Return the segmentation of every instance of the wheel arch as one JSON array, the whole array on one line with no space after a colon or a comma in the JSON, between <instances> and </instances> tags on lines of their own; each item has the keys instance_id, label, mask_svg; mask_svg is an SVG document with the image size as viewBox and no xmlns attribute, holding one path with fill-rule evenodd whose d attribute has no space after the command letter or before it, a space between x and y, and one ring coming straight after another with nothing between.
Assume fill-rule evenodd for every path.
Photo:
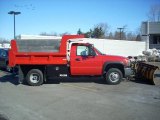
<instances>
[{"instance_id":1,"label":"wheel arch","mask_svg":"<svg viewBox=\"0 0 160 120\"><path fill-rule=\"evenodd\" d=\"M119 69L122 73L123 77L125 76L124 65L120 62L105 62L103 66L103 72L102 70L103 75L111 68L115 68Z\"/></svg>"},{"instance_id":2,"label":"wheel arch","mask_svg":"<svg viewBox=\"0 0 160 120\"><path fill-rule=\"evenodd\" d=\"M28 72L33 69L40 69L38 70L42 71L44 77L45 78L46 73L45 72L46 66L44 65L19 65L18 68L19 77L19 81L23 82L24 78L25 79ZM44 80L45 80L46 79L44 79Z\"/></svg>"}]
</instances>

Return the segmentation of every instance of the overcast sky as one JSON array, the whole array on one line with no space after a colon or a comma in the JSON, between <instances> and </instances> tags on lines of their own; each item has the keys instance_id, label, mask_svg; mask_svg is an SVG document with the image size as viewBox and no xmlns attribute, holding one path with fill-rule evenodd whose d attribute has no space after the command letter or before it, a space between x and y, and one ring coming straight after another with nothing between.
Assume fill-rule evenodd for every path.
<instances>
[{"instance_id":1,"label":"overcast sky","mask_svg":"<svg viewBox=\"0 0 160 120\"><path fill-rule=\"evenodd\" d=\"M0 38L13 39L13 16L7 14L10 10L19 11L22 13L16 17L16 35L23 34L39 34L43 32L52 33L61 33L68 32L75 35L80 27L82 31L85 32L92 28L99 23L107 23L110 27L110 31L114 31L117 30L117 27L122 27L127 24L126 31L135 32L140 26L142 21L147 21L147 14L149 10L151 5L160 4L160 0L0 0Z\"/></svg>"}]
</instances>

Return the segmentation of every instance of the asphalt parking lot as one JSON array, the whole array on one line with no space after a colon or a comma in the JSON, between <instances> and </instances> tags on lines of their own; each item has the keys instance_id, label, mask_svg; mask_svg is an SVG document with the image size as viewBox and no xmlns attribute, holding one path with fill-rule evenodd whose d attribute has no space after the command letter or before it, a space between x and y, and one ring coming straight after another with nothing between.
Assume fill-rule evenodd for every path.
<instances>
[{"instance_id":1,"label":"asphalt parking lot","mask_svg":"<svg viewBox=\"0 0 160 120\"><path fill-rule=\"evenodd\" d=\"M17 77L3 71L0 71L0 120L152 120L160 120L160 86L156 86L150 85L143 81L132 81L124 80L121 84L117 85L109 85L105 84L101 78L96 79L92 78L66 79L57 79L53 82L51 80L42 86L34 87L22 84L18 84Z\"/></svg>"}]
</instances>

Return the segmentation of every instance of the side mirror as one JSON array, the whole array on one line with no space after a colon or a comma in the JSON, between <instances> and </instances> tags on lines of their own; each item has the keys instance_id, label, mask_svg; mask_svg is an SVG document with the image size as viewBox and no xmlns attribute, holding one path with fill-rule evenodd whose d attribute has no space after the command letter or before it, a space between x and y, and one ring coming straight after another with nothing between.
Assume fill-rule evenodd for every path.
<instances>
[{"instance_id":1,"label":"side mirror","mask_svg":"<svg viewBox=\"0 0 160 120\"><path fill-rule=\"evenodd\" d=\"M94 50L92 45L90 45L89 48L89 56L96 56L96 54Z\"/></svg>"},{"instance_id":2,"label":"side mirror","mask_svg":"<svg viewBox=\"0 0 160 120\"><path fill-rule=\"evenodd\" d=\"M94 50L92 49L90 49L90 51L89 55L92 56L96 56L96 54Z\"/></svg>"}]
</instances>

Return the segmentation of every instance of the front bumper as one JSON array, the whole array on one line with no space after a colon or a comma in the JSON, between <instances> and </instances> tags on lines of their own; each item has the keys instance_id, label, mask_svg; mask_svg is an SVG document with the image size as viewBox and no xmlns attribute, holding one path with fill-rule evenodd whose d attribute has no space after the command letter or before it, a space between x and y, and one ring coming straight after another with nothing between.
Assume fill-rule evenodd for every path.
<instances>
[{"instance_id":1,"label":"front bumper","mask_svg":"<svg viewBox=\"0 0 160 120\"><path fill-rule=\"evenodd\" d=\"M133 70L130 68L124 68L125 76L125 77L129 77L129 76L133 75Z\"/></svg>"}]
</instances>

